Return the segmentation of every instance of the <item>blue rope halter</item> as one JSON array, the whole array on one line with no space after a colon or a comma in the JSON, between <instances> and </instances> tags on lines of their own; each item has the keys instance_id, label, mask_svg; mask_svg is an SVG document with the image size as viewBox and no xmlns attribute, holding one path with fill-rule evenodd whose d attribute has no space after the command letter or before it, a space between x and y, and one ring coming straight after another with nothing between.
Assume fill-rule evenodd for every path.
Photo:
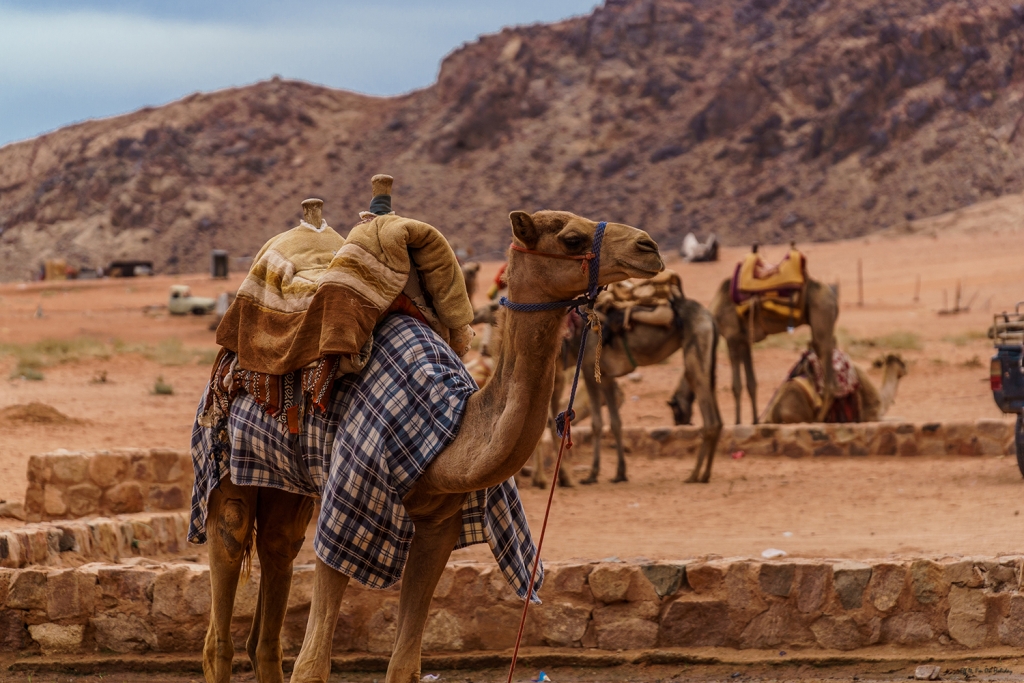
<instances>
[{"instance_id":1,"label":"blue rope halter","mask_svg":"<svg viewBox=\"0 0 1024 683\"><path fill-rule=\"evenodd\" d=\"M513 249L527 253L554 258L566 258L582 261L583 267L588 273L588 288L585 295L570 300L525 304L513 302L504 296L499 299L499 304L515 312L534 312L570 308L580 314L580 306L586 306L586 317L588 321L582 332L576 367L568 404L566 410L558 414L555 421L557 432L560 437L565 435L575 417L573 406L586 347L588 334L592 326L596 324L596 315L593 310L599 289L598 282L601 250L604 233L607 223L603 221L596 225L591 251L587 255L578 257L530 250L512 245ZM571 448L571 439L567 445Z\"/></svg>"}]
</instances>

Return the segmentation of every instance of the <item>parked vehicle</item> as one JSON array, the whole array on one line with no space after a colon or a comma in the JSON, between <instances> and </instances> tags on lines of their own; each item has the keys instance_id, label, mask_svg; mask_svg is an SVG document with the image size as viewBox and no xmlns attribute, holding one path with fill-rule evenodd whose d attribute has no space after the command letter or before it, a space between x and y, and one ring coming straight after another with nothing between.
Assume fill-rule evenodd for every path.
<instances>
[{"instance_id":1,"label":"parked vehicle","mask_svg":"<svg viewBox=\"0 0 1024 683\"><path fill-rule=\"evenodd\" d=\"M996 352L991 360L990 371L990 382L996 404L1005 413L1016 414L1015 441L1018 467L1024 477L1024 366L1024 315L1019 311L1024 302L1018 302L1013 313L1004 312L995 316L993 326L990 331L990 336L994 339Z\"/></svg>"},{"instance_id":2,"label":"parked vehicle","mask_svg":"<svg viewBox=\"0 0 1024 683\"><path fill-rule=\"evenodd\" d=\"M168 309L171 314L182 315L192 314L201 315L212 313L216 304L216 300L209 297L200 297L192 295L190 287L186 285L171 285Z\"/></svg>"}]
</instances>

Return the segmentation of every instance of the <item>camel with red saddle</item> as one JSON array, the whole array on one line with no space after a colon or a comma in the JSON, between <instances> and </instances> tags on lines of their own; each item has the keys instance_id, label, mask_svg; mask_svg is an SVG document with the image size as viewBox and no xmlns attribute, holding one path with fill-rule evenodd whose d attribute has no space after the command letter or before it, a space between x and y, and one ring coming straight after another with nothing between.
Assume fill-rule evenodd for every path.
<instances>
[{"instance_id":1,"label":"camel with red saddle","mask_svg":"<svg viewBox=\"0 0 1024 683\"><path fill-rule=\"evenodd\" d=\"M839 311L836 291L831 287L809 277L806 268L806 257L792 245L785 259L775 267L766 267L755 246L751 253L738 265L733 277L725 280L714 296L710 309L727 344L732 372L732 386L736 409L736 425L741 423L742 368L745 375L754 424L758 421L757 399L757 382L753 367L752 346L770 335L790 331L805 324L811 327L811 345L819 358L831 358L835 347L835 327ZM822 421L830 408L835 391L835 377L831 364L826 364L822 402L815 421Z\"/></svg>"}]
</instances>

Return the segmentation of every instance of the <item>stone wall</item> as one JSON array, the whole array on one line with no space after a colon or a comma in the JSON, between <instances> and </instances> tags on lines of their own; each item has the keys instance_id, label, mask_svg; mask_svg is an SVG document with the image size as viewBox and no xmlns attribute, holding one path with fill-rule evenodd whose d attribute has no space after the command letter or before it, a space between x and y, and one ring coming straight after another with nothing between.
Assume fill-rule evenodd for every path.
<instances>
[{"instance_id":1,"label":"stone wall","mask_svg":"<svg viewBox=\"0 0 1024 683\"><path fill-rule=\"evenodd\" d=\"M584 563L549 565L541 604L530 609L525 645L616 650L710 646L743 649L849 650L876 644L967 649L1001 645L1024 647L1024 593L1020 592L1022 556L1002 557L929 559L891 559L863 562L804 560L762 562L742 559L715 559L656 564ZM0 649L34 651L199 652L211 608L208 567L185 563L147 566L89 564L75 569L0 569ZM435 594L423 643L426 652L500 650L512 646L522 606L493 564L452 564L446 568ZM374 591L353 586L347 591L335 638L335 652L389 653L395 634L398 590ZM296 652L305 628L312 587L312 567L296 568L283 637L285 651ZM255 605L258 574L239 587L234 626L236 649L241 652Z\"/></svg>"},{"instance_id":2,"label":"stone wall","mask_svg":"<svg viewBox=\"0 0 1024 683\"><path fill-rule=\"evenodd\" d=\"M59 451L30 457L28 468L28 484L24 507L26 518L31 521L66 519L100 515L113 515L149 511L174 510L188 507L194 478L191 458L188 452L162 449L121 449L91 453Z\"/></svg>"},{"instance_id":3,"label":"stone wall","mask_svg":"<svg viewBox=\"0 0 1024 683\"><path fill-rule=\"evenodd\" d=\"M1014 453L1013 422L995 419L986 419L977 421L942 423L911 423L889 422L853 424L736 425L724 427L716 452L724 456L740 449L749 455L801 457L805 456L924 455L1005 455ZM657 428L624 428L623 434L624 445L630 454L654 457L681 457L696 456L701 442L701 428L692 426ZM592 443L592 433L588 424L572 428L574 444L588 446ZM614 446L610 432L606 427L601 443Z\"/></svg>"},{"instance_id":4,"label":"stone wall","mask_svg":"<svg viewBox=\"0 0 1024 683\"><path fill-rule=\"evenodd\" d=\"M184 511L136 515L116 519L96 518L85 521L44 522L26 525L10 531L0 532L0 567L16 568L37 565L54 567L65 566L76 566L95 561L120 562L136 557L155 557L178 554L188 549L187 540L189 513Z\"/></svg>"},{"instance_id":5,"label":"stone wall","mask_svg":"<svg viewBox=\"0 0 1024 683\"><path fill-rule=\"evenodd\" d=\"M50 520L151 511L183 509L189 506L193 476L191 458L188 452L162 449L129 449L93 453L61 451L34 456L29 460L25 512L28 521ZM741 449L747 455L801 457L805 456L922 455L1001 455L1014 453L1013 423L1001 420L980 420L971 422L918 424L890 422L843 425L806 424L796 425L725 426L716 452L725 455ZM624 428L624 443L630 455L654 457L693 457L698 451L702 435L699 427ZM588 424L572 429L574 443L583 446L591 444L592 435ZM612 447L610 431L605 431L602 440Z\"/></svg>"}]
</instances>

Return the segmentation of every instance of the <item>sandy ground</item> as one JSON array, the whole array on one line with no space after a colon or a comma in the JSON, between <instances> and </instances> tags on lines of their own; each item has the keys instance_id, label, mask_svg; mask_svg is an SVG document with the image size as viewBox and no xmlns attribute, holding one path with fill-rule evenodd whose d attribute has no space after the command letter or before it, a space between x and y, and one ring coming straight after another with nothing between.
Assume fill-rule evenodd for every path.
<instances>
[{"instance_id":1,"label":"sandy ground","mask_svg":"<svg viewBox=\"0 0 1024 683\"><path fill-rule=\"evenodd\" d=\"M690 557L703 554L754 555L774 546L796 555L860 557L916 552L937 554L1019 552L1022 479L1008 458L882 458L792 461L767 459L718 460L710 486L686 486L681 483L693 463L630 458L630 483L560 491L545 554L549 559L616 557ZM146 306L165 304L169 284L184 281L200 296L238 287L239 275L226 282L198 275L91 282L0 285L0 408L37 401L47 403L75 421L63 424L32 424L0 418L0 499L19 500L24 496L26 457L45 450L148 446L187 448L192 419L215 347L207 318L169 316L164 309L143 313ZM991 345L984 335L993 314L1024 298L1024 269L1018 253L1020 198L914 226L918 234L877 236L853 241L802 245L813 277L841 285L840 343L863 365L889 350L900 353L910 365L889 418L919 421L1000 418L986 383ZM672 416L665 404L676 382L681 362L677 354L664 366L640 369L640 381L624 380L626 424L649 426L669 425ZM754 351L762 408L806 341L806 332L773 337ZM75 350L97 340L110 354L75 351L82 358L43 367L43 380L10 379L17 356L47 340L64 340ZM665 249L669 264L682 274L687 295L705 304L746 249L724 248L718 264L683 264ZM727 356L721 349L717 392L725 421L735 418ZM972 309L957 316L939 316L937 310L951 304L959 282ZM532 521L542 509L542 493L528 490L523 496ZM856 278L858 259L864 271L864 306L858 305ZM158 376L173 387L172 396L152 393ZM484 291L498 264L486 263L480 277ZM589 462L590 452L573 454L577 470ZM767 259L782 257L784 247L765 247ZM605 453L603 481L612 475L611 453ZM486 557L485 548L465 550L467 557ZM749 403L743 403L743 422L750 421ZM914 301L916 278L920 277L920 300Z\"/></svg>"},{"instance_id":2,"label":"sandy ground","mask_svg":"<svg viewBox=\"0 0 1024 683\"><path fill-rule=\"evenodd\" d=\"M582 662L572 665L546 666L543 662L544 653L526 657L515 672L513 680L519 682L536 681L541 670L553 683L600 683L606 681L634 681L639 683L736 681L742 682L793 682L858 681L865 683L913 679L916 666L924 662L940 668L943 681L1024 681L1024 660L1006 651L990 656L958 657L954 655L936 656L936 652L904 650L894 657L865 657L860 661L848 656L835 657L831 662L826 658L802 657L799 653L751 651L718 658L716 653L704 653L698 650L696 663L662 664L588 665ZM196 661L161 662L160 656L151 656L142 664L155 665L169 672L155 673L130 670L139 660L115 661L104 666L104 673L68 674L45 670L5 672L5 681L25 683L198 683L203 680ZM507 680L508 667L485 668L467 667L455 670L432 668L429 657L424 663L423 674L438 683L499 683ZM336 671L329 678L330 683L376 683L383 678L383 671L361 671L342 673ZM243 682L256 681L250 671L235 671L231 680ZM93 668L102 661L102 657L84 659L78 666ZM285 673L290 671L290 661L286 661Z\"/></svg>"}]
</instances>

